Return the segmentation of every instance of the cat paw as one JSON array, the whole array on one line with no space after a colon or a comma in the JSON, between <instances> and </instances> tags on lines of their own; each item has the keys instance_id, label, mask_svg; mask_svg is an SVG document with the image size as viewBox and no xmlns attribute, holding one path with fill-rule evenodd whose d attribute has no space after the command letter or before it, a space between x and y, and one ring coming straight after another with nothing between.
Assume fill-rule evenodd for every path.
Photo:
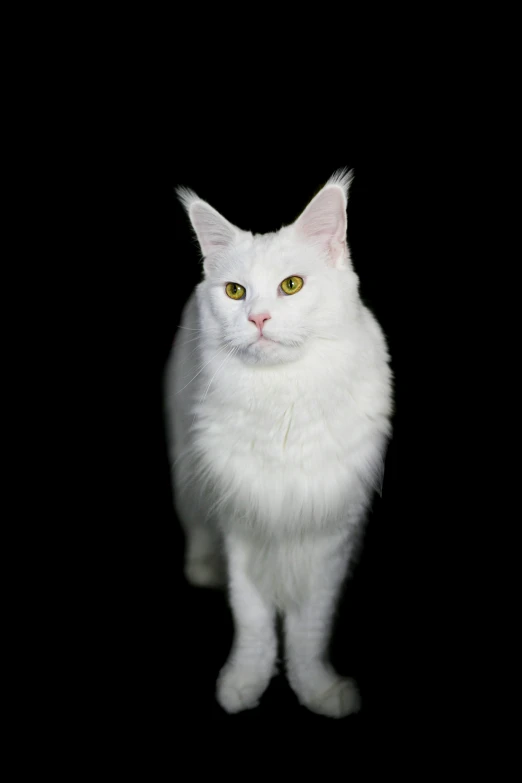
<instances>
[{"instance_id":1,"label":"cat paw","mask_svg":"<svg viewBox=\"0 0 522 783\"><path fill-rule=\"evenodd\" d=\"M217 682L216 695L217 701L224 710L231 714L254 708L259 705L259 700L266 689L270 679L239 668L234 667L229 669L225 669L220 675Z\"/></svg>"},{"instance_id":2,"label":"cat paw","mask_svg":"<svg viewBox=\"0 0 522 783\"><path fill-rule=\"evenodd\" d=\"M185 566L185 576L187 580L191 585L199 587L219 588L224 586L226 582L224 571L214 559L200 559L187 562Z\"/></svg>"},{"instance_id":3,"label":"cat paw","mask_svg":"<svg viewBox=\"0 0 522 783\"><path fill-rule=\"evenodd\" d=\"M353 680L336 675L332 675L330 683L326 686L322 683L315 689L309 685L304 694L297 693L300 703L311 711L315 713L334 718L342 718L359 711L361 706L361 699L356 685Z\"/></svg>"}]
</instances>

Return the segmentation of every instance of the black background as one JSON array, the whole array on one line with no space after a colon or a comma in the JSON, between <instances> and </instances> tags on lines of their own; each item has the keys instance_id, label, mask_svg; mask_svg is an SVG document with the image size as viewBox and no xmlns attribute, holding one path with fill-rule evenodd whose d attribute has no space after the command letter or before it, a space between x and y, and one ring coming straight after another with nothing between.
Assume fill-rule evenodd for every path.
<instances>
[{"instance_id":1,"label":"black background","mask_svg":"<svg viewBox=\"0 0 522 783\"><path fill-rule=\"evenodd\" d=\"M413 342L423 338L420 324L412 331L411 288L415 283L419 244L417 175L396 156L378 153L358 159L347 143L314 157L282 149L276 157L209 149L151 157L151 165L119 181L114 199L125 205L116 265L121 271L120 299L124 307L116 355L126 380L111 409L122 431L112 458L119 486L109 528L103 526L107 590L94 653L101 662L107 713L121 716L137 730L167 739L179 721L195 722L200 729L239 730L263 726L269 731L307 726L343 740L410 735L423 730L432 699L429 687L434 645L424 619L431 589L426 578L430 509L419 483L419 456L413 443L418 434L423 401ZM334 171L343 166L355 170L348 205L348 238L363 300L374 312L387 335L395 378L394 434L387 453L382 499L376 496L368 520L362 551L343 592L332 641L331 659L341 673L357 678L364 706L360 714L337 721L314 715L299 706L282 673L273 681L257 709L229 717L214 701L215 680L232 644L232 619L223 593L189 587L182 576L183 538L173 510L163 418L163 372L183 306L201 275L200 254L188 220L173 191L176 184L192 188L234 224L254 232L273 231L293 221Z\"/></svg>"}]
</instances>

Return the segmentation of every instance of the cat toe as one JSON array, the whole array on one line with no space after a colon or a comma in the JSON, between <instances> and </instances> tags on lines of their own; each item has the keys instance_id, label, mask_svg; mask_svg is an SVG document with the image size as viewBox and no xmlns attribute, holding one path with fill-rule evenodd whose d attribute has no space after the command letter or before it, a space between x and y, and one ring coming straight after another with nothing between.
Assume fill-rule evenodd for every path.
<instances>
[{"instance_id":1,"label":"cat toe","mask_svg":"<svg viewBox=\"0 0 522 783\"><path fill-rule=\"evenodd\" d=\"M265 678L260 679L253 676L252 673L243 673L239 671L230 670L219 677L217 685L216 694L217 701L224 710L231 714L254 708L259 705L259 700L268 685Z\"/></svg>"},{"instance_id":2,"label":"cat toe","mask_svg":"<svg viewBox=\"0 0 522 783\"><path fill-rule=\"evenodd\" d=\"M334 718L342 718L360 711L361 705L361 701L358 689L354 681L350 679L338 677L330 686L326 691L312 694L307 694L307 698L302 700L303 705L313 712L326 716Z\"/></svg>"}]
</instances>

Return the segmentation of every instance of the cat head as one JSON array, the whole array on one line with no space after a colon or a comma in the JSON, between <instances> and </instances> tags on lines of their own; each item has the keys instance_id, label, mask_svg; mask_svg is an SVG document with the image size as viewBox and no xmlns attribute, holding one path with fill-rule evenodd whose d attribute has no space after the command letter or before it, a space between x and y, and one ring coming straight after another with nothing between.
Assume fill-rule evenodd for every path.
<instances>
[{"instance_id":1,"label":"cat head","mask_svg":"<svg viewBox=\"0 0 522 783\"><path fill-rule=\"evenodd\" d=\"M179 187L177 193L189 216L203 255L204 278L197 291L203 328L219 342L237 349L237 355L247 363L274 364L291 361L301 357L314 340L335 340L345 335L350 318L354 316L358 302L358 281L351 264L347 240L347 198L352 177L351 172L341 171L332 177L313 199L294 223L273 233L256 235L235 226L193 192Z\"/></svg>"}]
</instances>

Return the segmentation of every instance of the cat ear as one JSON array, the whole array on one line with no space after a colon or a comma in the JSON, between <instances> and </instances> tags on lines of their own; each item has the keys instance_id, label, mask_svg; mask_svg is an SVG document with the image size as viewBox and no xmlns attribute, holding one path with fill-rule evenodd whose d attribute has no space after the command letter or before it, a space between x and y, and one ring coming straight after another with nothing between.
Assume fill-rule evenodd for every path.
<instances>
[{"instance_id":1,"label":"cat ear","mask_svg":"<svg viewBox=\"0 0 522 783\"><path fill-rule=\"evenodd\" d=\"M180 186L176 191L179 198L187 212L205 258L230 246L243 232L228 221L218 212L206 202L201 200L194 192Z\"/></svg>"},{"instance_id":2,"label":"cat ear","mask_svg":"<svg viewBox=\"0 0 522 783\"><path fill-rule=\"evenodd\" d=\"M349 187L353 178L352 171L341 170L332 176L326 184L308 205L304 211L294 224L298 234L306 240L321 247L326 254L327 261L330 266L341 267L346 266L349 261L349 252L347 244L347 218L346 213Z\"/></svg>"}]
</instances>

